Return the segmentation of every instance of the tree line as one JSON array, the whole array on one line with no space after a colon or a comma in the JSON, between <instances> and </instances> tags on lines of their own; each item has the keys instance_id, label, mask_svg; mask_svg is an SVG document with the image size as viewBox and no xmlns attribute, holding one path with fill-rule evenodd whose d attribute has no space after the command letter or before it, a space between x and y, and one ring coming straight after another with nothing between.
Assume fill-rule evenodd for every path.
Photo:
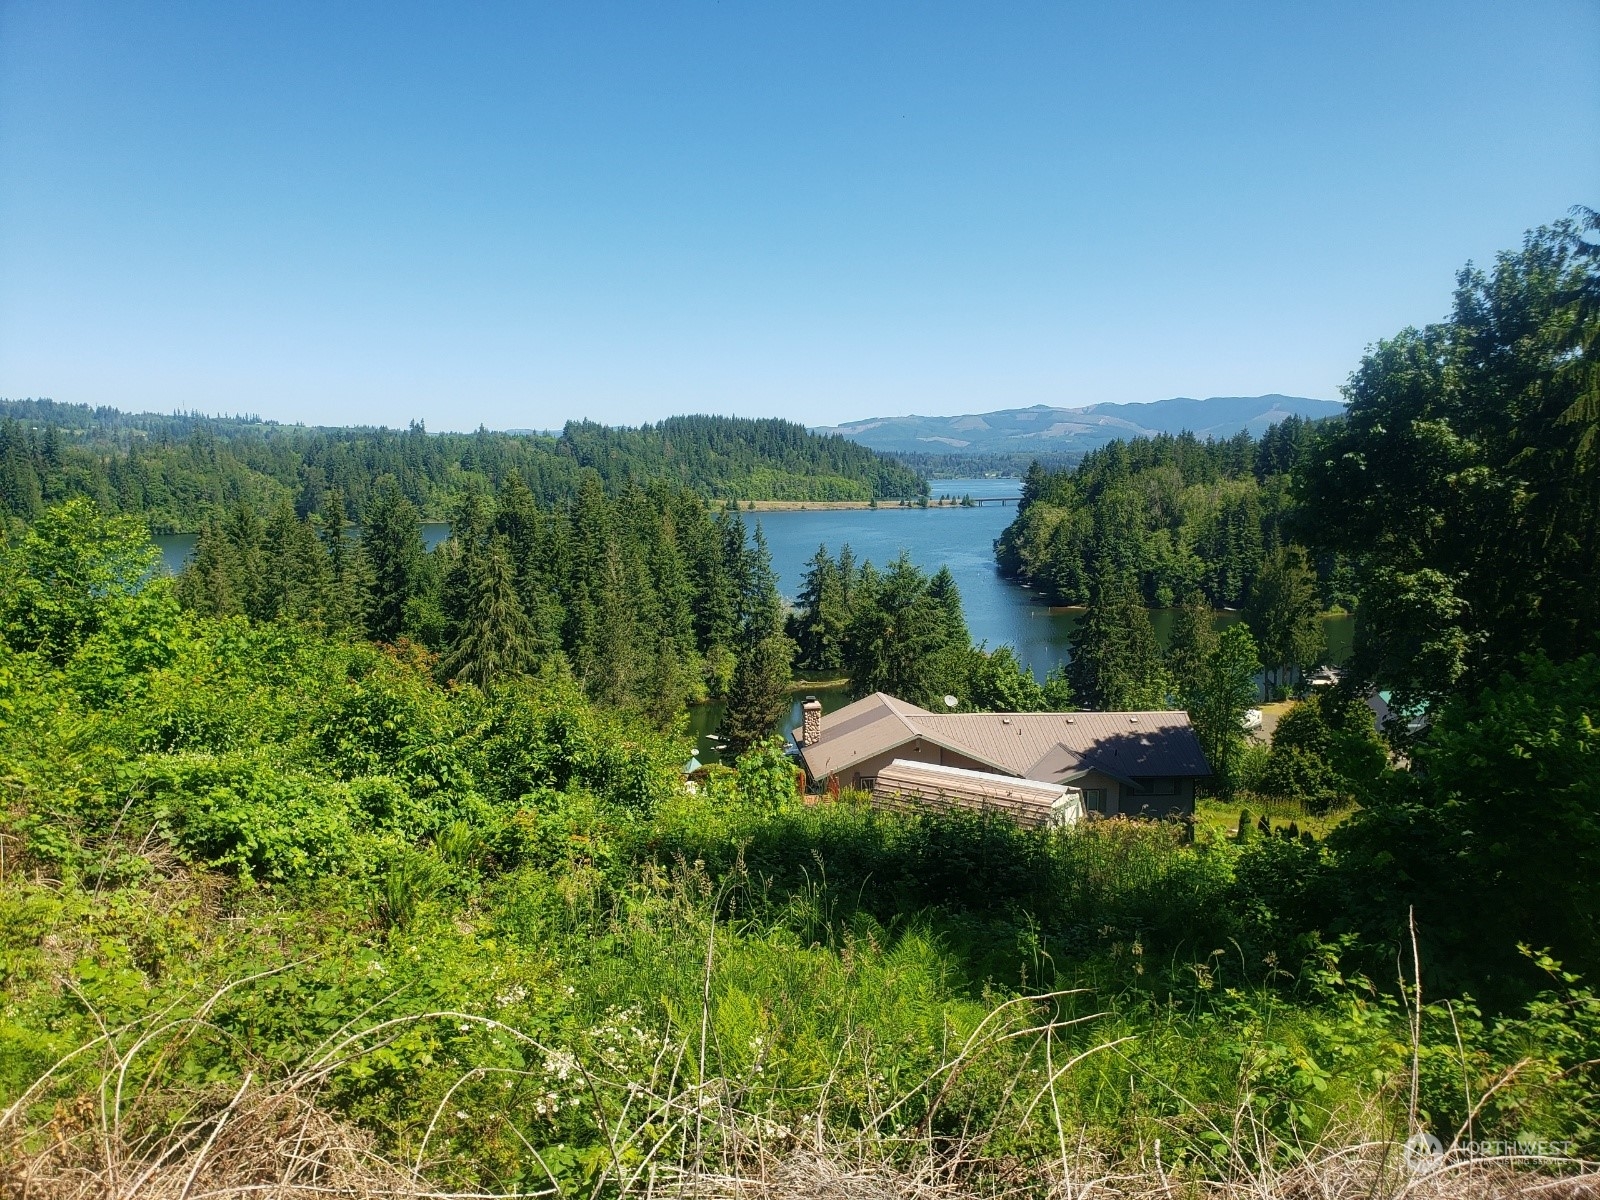
<instances>
[{"instance_id":1,"label":"tree line","mask_svg":"<svg viewBox=\"0 0 1600 1200\"><path fill-rule=\"evenodd\" d=\"M195 531L207 519L244 500L265 512L287 497L301 517L317 511L327 520L359 521L379 478L391 476L404 496L430 519L444 518L469 491L494 492L513 470L542 504L573 497L586 470L593 471L610 493L659 480L716 499L834 500L917 499L927 488L913 471L838 436L816 436L795 422L691 415L626 430L573 421L557 436L524 433L429 434L419 422L405 429L293 427L246 418L135 414L43 401L0 401L0 514L31 521L46 506L78 495L92 499L105 511L143 516L156 532ZM343 502L341 513L325 511L330 493Z\"/></svg>"},{"instance_id":2,"label":"tree line","mask_svg":"<svg viewBox=\"0 0 1600 1200\"><path fill-rule=\"evenodd\" d=\"M1063 605L1086 605L1098 580L1128 574L1147 604L1169 608L1196 589L1218 608L1242 608L1267 557L1292 540L1290 470L1311 441L1317 423L1291 416L1255 438L1246 430L1225 440L1202 440L1188 433L1112 442L1089 453L1072 469L1051 472L1038 463L1028 469L1017 514L996 545L1000 569ZM1324 565L1322 584L1330 600L1337 599L1343 581L1332 559Z\"/></svg>"},{"instance_id":3,"label":"tree line","mask_svg":"<svg viewBox=\"0 0 1600 1200\"><path fill-rule=\"evenodd\" d=\"M669 725L694 701L723 697L757 710L749 718L765 737L787 705L789 654L781 631L781 604L764 536L725 509L714 511L698 494L663 483L608 492L597 472L583 472L571 501L543 505L514 469L492 495L469 493L456 508L450 537L430 553L423 543L421 513L392 475L375 480L358 531L326 521L316 511L301 517L286 497L263 514L246 500L203 525L194 554L176 582L184 606L210 616L244 615L260 621L286 620L389 644L410 642L437 654L440 677L485 685L552 669L573 674L596 703L643 712L661 726ZM748 675L759 664L765 686L757 697ZM345 502L332 493L321 508L338 512Z\"/></svg>"}]
</instances>

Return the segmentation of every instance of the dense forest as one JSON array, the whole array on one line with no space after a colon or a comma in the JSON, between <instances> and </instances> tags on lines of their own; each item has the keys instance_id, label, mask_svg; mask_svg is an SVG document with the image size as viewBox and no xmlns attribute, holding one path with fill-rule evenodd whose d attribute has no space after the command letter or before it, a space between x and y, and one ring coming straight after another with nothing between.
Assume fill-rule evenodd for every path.
<instances>
[{"instance_id":1,"label":"dense forest","mask_svg":"<svg viewBox=\"0 0 1600 1200\"><path fill-rule=\"evenodd\" d=\"M692 701L729 696L740 659L769 638L781 638L781 603L762 534L725 510L713 513L697 494L662 484L608 494L597 472L584 471L572 501L542 505L513 469L493 496L470 494L454 508L451 536L431 554L423 548L420 512L390 475L373 485L359 536L323 522L315 512L301 517L287 497L263 514L244 501L204 525L193 558L176 580L176 594L187 609L213 616L288 621L393 645L405 639L439 655L439 677L486 682L560 666L602 704L645 712L657 725L669 726ZM767 660L778 690L788 681L788 653ZM765 715L764 735L780 714ZM342 508L336 494L321 508Z\"/></svg>"},{"instance_id":2,"label":"dense forest","mask_svg":"<svg viewBox=\"0 0 1600 1200\"><path fill-rule=\"evenodd\" d=\"M138 414L32 400L0 402L0 513L30 520L47 504L82 495L109 511L139 514L158 532L192 531L233 504L246 500L263 511L287 496L302 516L320 510L331 490L342 500L342 520L359 522L378 479L388 475L427 519L443 519L467 492L493 492L513 470L538 500L546 504L574 497L584 470L594 471L613 494L632 484L664 483L716 499L833 500L914 499L927 493L916 473L840 437L822 437L784 420L688 416L627 430L574 421L557 436L497 433L429 434L416 422L406 430L288 426L247 418Z\"/></svg>"},{"instance_id":3,"label":"dense forest","mask_svg":"<svg viewBox=\"0 0 1600 1200\"><path fill-rule=\"evenodd\" d=\"M1066 476L1036 472L1009 546L1088 602L1070 671L1039 684L1004 649L972 648L951 577L818 548L795 613L781 612L760 533L688 487L575 465L569 489L544 495L514 462L447 497L452 539L425 554L419 501L393 469L365 479L359 537L343 529L343 481L288 482L205 506L197 558L178 579L160 573L145 520L88 494L44 495L0 550L0 1180L20 1194L205 1196L278 1186L308 1195L717 1195L731 1174L796 1181L789 1193L1049 1194L1066 1180L1108 1179L1140 1195L1487 1195L1600 1154L1600 739L1600 560L1600 220L1542 228L1486 271L1463 271L1449 320L1378 344L1352 376L1344 421L1215 445L1178 437L1106 448ZM1233 803L1297 794L1304 830L1259 809L1229 827L1118 820L1033 832L981 813L902 815L802 795L774 724L792 662L872 687L1001 708L1184 704ZM1268 749L1245 746L1240 720L1260 665L1295 663L1306 616L1346 598L1361 622L1348 677L1286 713ZM728 696L733 763L686 777L680 705L697 693ZM1452 1152L1442 1190L1423 1194L1397 1143L1429 1130ZM1145 610L1169 588L1181 611L1167 651L1156 649ZM1404 719L1375 731L1366 692L1381 685ZM1231 597L1248 619L1216 631L1211 606ZM397 452L439 444L418 430L380 442ZM100 461L58 431L61 463Z\"/></svg>"},{"instance_id":4,"label":"dense forest","mask_svg":"<svg viewBox=\"0 0 1600 1200\"><path fill-rule=\"evenodd\" d=\"M1017 516L996 545L1000 568L1063 605L1086 605L1096 580L1130 574L1147 603L1167 608L1197 588L1216 608L1243 606L1265 558L1290 539L1286 527L1294 511L1289 472L1313 437L1313 423L1292 416L1267 430L1258 441L1246 431L1224 441L1202 441L1189 434L1113 442L1089 453L1071 470L1052 472L1037 463L1027 471Z\"/></svg>"}]
</instances>

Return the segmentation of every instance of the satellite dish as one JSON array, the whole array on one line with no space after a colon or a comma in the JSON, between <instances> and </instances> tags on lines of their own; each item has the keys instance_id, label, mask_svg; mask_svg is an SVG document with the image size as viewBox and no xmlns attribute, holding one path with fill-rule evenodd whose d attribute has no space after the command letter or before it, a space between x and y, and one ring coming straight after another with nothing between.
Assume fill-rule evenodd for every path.
<instances>
[{"instance_id":1,"label":"satellite dish","mask_svg":"<svg viewBox=\"0 0 1600 1200\"><path fill-rule=\"evenodd\" d=\"M952 709L957 707L959 702L957 696L946 694L943 698L945 706Z\"/></svg>"}]
</instances>

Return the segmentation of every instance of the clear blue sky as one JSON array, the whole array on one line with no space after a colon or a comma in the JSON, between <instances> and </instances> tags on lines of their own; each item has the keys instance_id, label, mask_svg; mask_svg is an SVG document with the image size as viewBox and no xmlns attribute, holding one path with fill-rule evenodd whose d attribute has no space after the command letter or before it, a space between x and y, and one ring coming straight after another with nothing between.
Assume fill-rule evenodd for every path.
<instances>
[{"instance_id":1,"label":"clear blue sky","mask_svg":"<svg viewBox=\"0 0 1600 1200\"><path fill-rule=\"evenodd\" d=\"M426 421L431 428L554 426L573 416L632 423L690 411L788 415L815 424L885 414L1277 391L1332 398L1370 341L1445 313L1456 268L1518 243L1524 229L1600 200L1600 2L1297 4L832 3L182 4L0 0L0 393L142 409L198 408L320 423Z\"/></svg>"}]
</instances>

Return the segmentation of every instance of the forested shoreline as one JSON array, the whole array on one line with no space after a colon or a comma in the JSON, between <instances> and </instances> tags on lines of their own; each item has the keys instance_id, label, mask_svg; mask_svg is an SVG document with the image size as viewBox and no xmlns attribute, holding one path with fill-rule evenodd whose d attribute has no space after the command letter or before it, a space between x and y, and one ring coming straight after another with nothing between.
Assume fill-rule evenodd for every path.
<instances>
[{"instance_id":1,"label":"forested shoreline","mask_svg":"<svg viewBox=\"0 0 1600 1200\"><path fill-rule=\"evenodd\" d=\"M292 427L251 418L121 413L114 409L32 400L0 400L0 514L31 520L45 505L82 495L108 511L141 515L155 532L198 532L204 521L243 501L264 512L288 498L302 517L317 511L329 520L359 521L379 478L392 477L405 497L429 519L446 519L465 495L493 493L514 470L537 500L547 505L574 498L585 471L597 473L608 492L660 482L718 500L916 500L928 492L915 472L838 436L821 437L788 420L680 416L637 428L613 428L589 422L569 422L559 435L490 432L429 434L418 422L405 429ZM343 506L338 515L324 511L330 492Z\"/></svg>"}]
</instances>

